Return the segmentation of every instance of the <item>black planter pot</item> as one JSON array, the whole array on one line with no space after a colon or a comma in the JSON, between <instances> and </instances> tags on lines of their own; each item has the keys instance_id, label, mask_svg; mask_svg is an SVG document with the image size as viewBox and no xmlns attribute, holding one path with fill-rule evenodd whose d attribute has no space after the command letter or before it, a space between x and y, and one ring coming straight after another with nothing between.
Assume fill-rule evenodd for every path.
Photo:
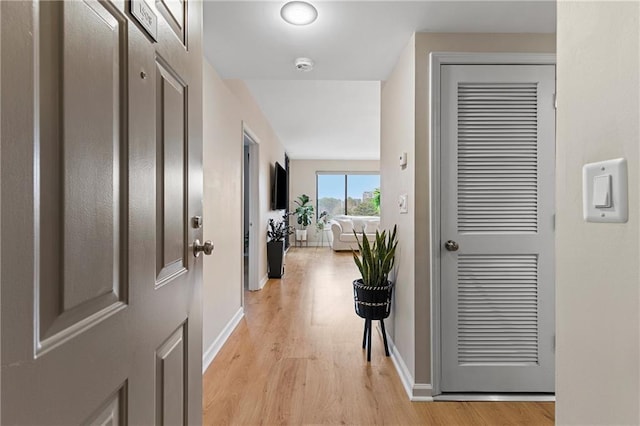
<instances>
[{"instance_id":1,"label":"black planter pot","mask_svg":"<svg viewBox=\"0 0 640 426\"><path fill-rule=\"evenodd\" d=\"M284 273L283 263L285 242L283 241L271 241L267 243L268 276L270 278L281 278Z\"/></svg>"},{"instance_id":2,"label":"black planter pot","mask_svg":"<svg viewBox=\"0 0 640 426\"><path fill-rule=\"evenodd\" d=\"M357 315L365 319L365 323L362 347L367 349L367 361L370 362L371 358L371 322L379 319L385 350L386 357L390 355L385 331L384 319L388 317L390 313L392 296L393 284L388 281L386 286L372 287L363 285L362 279L353 281L355 309Z\"/></svg>"},{"instance_id":3,"label":"black planter pot","mask_svg":"<svg viewBox=\"0 0 640 426\"><path fill-rule=\"evenodd\" d=\"M369 320L381 320L387 318L390 313L391 303L393 284L388 281L386 286L370 287L363 284L362 279L353 281L354 295L355 311L359 317Z\"/></svg>"}]
</instances>

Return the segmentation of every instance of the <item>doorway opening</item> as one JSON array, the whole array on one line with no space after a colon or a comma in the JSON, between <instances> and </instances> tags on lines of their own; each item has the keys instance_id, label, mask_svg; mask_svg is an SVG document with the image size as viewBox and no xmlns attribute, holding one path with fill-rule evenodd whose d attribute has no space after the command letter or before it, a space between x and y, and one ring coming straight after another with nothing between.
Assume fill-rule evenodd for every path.
<instances>
[{"instance_id":1,"label":"doorway opening","mask_svg":"<svg viewBox=\"0 0 640 426\"><path fill-rule=\"evenodd\" d=\"M243 290L256 290L260 289L258 275L258 239L256 233L258 220L259 192L258 184L259 160L259 146L257 140L251 135L249 130L245 126L243 130L243 183L242 187L243 207L243 230L242 234L243 244Z\"/></svg>"}]
</instances>

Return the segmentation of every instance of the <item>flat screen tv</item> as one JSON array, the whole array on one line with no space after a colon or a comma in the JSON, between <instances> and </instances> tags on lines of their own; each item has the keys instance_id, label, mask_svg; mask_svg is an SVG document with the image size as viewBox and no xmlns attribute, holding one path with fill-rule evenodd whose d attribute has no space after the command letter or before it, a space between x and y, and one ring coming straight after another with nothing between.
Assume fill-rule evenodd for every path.
<instances>
[{"instance_id":1,"label":"flat screen tv","mask_svg":"<svg viewBox=\"0 0 640 426\"><path fill-rule=\"evenodd\" d=\"M287 173L285 169L276 161L273 183L272 192L272 210L283 210L287 209L287 198L288 193L287 180Z\"/></svg>"}]
</instances>

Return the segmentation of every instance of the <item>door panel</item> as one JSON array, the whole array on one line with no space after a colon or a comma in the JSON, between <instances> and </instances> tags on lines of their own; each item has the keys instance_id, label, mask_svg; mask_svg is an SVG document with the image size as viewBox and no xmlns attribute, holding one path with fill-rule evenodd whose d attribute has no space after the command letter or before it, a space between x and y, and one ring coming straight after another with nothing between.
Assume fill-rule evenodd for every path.
<instances>
[{"instance_id":1,"label":"door panel","mask_svg":"<svg viewBox=\"0 0 640 426\"><path fill-rule=\"evenodd\" d=\"M186 46L185 30L186 26L186 20L187 16L185 10L186 2L182 0L157 0L157 7L159 12L163 17L166 23L171 29L180 41Z\"/></svg>"},{"instance_id":2,"label":"door panel","mask_svg":"<svg viewBox=\"0 0 640 426\"><path fill-rule=\"evenodd\" d=\"M201 35L201 2L182 3L185 37L179 38L154 4L147 3L158 18L158 43L151 40L129 14L129 1L83 1L65 2L1 2L1 104L2 308L2 367L1 424L199 424L201 420L201 260L190 254L192 240L202 239L202 229L190 227L189 217L202 214ZM189 49L184 48L188 31Z\"/></svg>"},{"instance_id":3,"label":"door panel","mask_svg":"<svg viewBox=\"0 0 640 426\"><path fill-rule=\"evenodd\" d=\"M125 115L127 104L126 78L126 18L114 7L96 2L74 2L67 5L57 2L43 3L40 13L41 30L39 39L44 46L39 52L40 66L37 73L41 94L35 101L39 112L40 137L37 155L40 177L35 183L34 194L39 203L36 220L40 231L37 254L39 273L36 314L39 322L37 345L38 353L100 321L122 306L125 301L127 276L126 263L126 166L127 132ZM91 37L83 37L79 29L84 23L97 29ZM86 58L94 55L95 59L85 66ZM87 96L96 101L87 104ZM60 226L48 226L54 222Z\"/></svg>"},{"instance_id":4,"label":"door panel","mask_svg":"<svg viewBox=\"0 0 640 426\"><path fill-rule=\"evenodd\" d=\"M441 256L442 278L441 286L442 338L442 391L447 392L554 392L554 246L553 229L554 193L555 112L553 108L555 66L467 65L442 66L442 118L441 237L443 242ZM450 252L443 243L448 240L454 240L460 248Z\"/></svg>"},{"instance_id":5,"label":"door panel","mask_svg":"<svg viewBox=\"0 0 640 426\"><path fill-rule=\"evenodd\" d=\"M126 276L126 270L121 271L120 257L126 246L126 241L120 244L122 230L126 228L126 216L121 215L120 205L126 206L126 191L119 170L125 170L122 153L126 153L126 131L122 114L127 105L126 80L126 19L114 8L95 2L73 2L63 7L56 2L52 7L63 8L62 34L53 34L61 37L62 67L60 110L60 158L64 167L61 186L62 232L60 240L62 250L63 312L105 295L117 295L122 275ZM92 28L90 35L86 34L86 27ZM50 162L52 158L41 159Z\"/></svg>"},{"instance_id":6,"label":"door panel","mask_svg":"<svg viewBox=\"0 0 640 426\"><path fill-rule=\"evenodd\" d=\"M157 415L155 424L160 425L162 424L171 425L181 424L185 418L184 403L184 398L187 392L185 388L186 380L185 362L186 358L185 353L186 347L184 339L184 325L181 325L162 345L156 352L156 405Z\"/></svg>"},{"instance_id":7,"label":"door panel","mask_svg":"<svg viewBox=\"0 0 640 426\"><path fill-rule=\"evenodd\" d=\"M157 81L156 101L157 115L157 186L156 190L157 196L158 251L157 252L158 282L162 283L175 274L185 270L186 260L186 230L185 221L187 208L184 196L187 191L185 175L185 154L187 147L185 124L189 120L186 116L186 87L182 80L158 60L156 77Z\"/></svg>"},{"instance_id":8,"label":"door panel","mask_svg":"<svg viewBox=\"0 0 640 426\"><path fill-rule=\"evenodd\" d=\"M535 366L539 362L537 305L538 301L538 258L535 254L499 255L459 254L457 263L458 279L458 365L526 365ZM497 316L510 319L510 323L497 326Z\"/></svg>"},{"instance_id":9,"label":"door panel","mask_svg":"<svg viewBox=\"0 0 640 426\"><path fill-rule=\"evenodd\" d=\"M82 424L93 426L103 426L107 425L114 426L127 425L126 386L124 386L108 398L105 404L98 409L95 415Z\"/></svg>"}]
</instances>

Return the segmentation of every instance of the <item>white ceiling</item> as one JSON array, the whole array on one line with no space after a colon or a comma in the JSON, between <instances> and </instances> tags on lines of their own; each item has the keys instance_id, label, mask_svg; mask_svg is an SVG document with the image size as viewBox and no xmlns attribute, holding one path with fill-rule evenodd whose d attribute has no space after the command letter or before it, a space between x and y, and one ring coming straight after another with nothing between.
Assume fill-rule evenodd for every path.
<instances>
[{"instance_id":1,"label":"white ceiling","mask_svg":"<svg viewBox=\"0 0 640 426\"><path fill-rule=\"evenodd\" d=\"M285 145L290 157L296 159L379 159L380 128L379 124L380 110L380 81L323 81L301 80L247 80L247 85L265 114Z\"/></svg>"},{"instance_id":2,"label":"white ceiling","mask_svg":"<svg viewBox=\"0 0 640 426\"><path fill-rule=\"evenodd\" d=\"M204 6L204 54L223 78L236 78L246 80L253 94L292 158L330 158L329 153L343 151L339 158L379 158L379 81L386 79L413 32L526 32L555 33L555 1L508 1L325 1L311 0L318 10L319 18L309 26L293 26L280 19L279 10L286 1L207 1ZM315 60L315 69L308 73L298 72L293 65L294 59L301 56Z\"/></svg>"}]
</instances>

